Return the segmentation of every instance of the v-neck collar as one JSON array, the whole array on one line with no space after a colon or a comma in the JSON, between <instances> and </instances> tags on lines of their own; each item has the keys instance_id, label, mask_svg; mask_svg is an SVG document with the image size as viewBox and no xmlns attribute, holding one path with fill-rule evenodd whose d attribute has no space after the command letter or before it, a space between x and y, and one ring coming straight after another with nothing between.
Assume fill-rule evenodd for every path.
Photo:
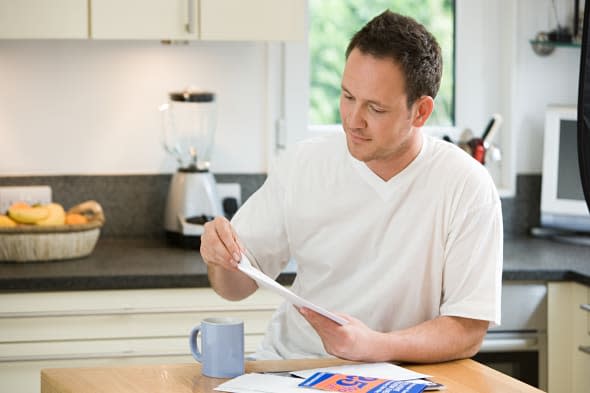
<instances>
[{"instance_id":1,"label":"v-neck collar","mask_svg":"<svg viewBox=\"0 0 590 393\"><path fill-rule=\"evenodd\" d=\"M425 155L429 142L428 138L422 134L422 146L417 156L410 163L407 167L390 179L386 181L382 179L369 168L365 163L354 158L347 149L347 154L354 168L364 181L372 188L373 188L383 201L389 200L398 189L405 183L406 179L411 178L411 174L415 171L420 161L422 161Z\"/></svg>"}]
</instances>

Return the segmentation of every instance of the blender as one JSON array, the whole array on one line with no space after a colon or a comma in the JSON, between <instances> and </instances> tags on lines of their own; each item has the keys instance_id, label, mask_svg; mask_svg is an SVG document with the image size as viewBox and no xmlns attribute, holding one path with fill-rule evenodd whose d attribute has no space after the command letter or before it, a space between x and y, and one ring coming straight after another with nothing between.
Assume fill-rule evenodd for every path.
<instances>
[{"instance_id":1,"label":"blender","mask_svg":"<svg viewBox=\"0 0 590 393\"><path fill-rule=\"evenodd\" d=\"M187 89L181 92L173 92L169 94L169 101L159 107L163 123L163 145L166 151L176 159L179 167L172 177L165 206L164 225L167 238L174 244L190 248L200 248L200 237L203 232L205 223L222 214L221 204L217 193L215 179L209 171L210 157L214 139L216 116L215 94L208 92L204 92Z\"/></svg>"}]
</instances>

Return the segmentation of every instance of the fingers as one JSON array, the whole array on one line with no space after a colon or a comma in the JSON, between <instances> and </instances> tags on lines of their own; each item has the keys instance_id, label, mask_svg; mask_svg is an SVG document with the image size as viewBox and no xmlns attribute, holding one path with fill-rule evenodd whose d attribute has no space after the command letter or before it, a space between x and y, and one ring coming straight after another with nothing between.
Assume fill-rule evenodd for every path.
<instances>
[{"instance_id":1,"label":"fingers","mask_svg":"<svg viewBox=\"0 0 590 393\"><path fill-rule=\"evenodd\" d=\"M200 252L206 264L217 266L236 271L238 262L240 261L243 248L238 238L229 221L223 217L216 217L213 221L207 222L204 226L204 232L201 236L201 243Z\"/></svg>"},{"instance_id":2,"label":"fingers","mask_svg":"<svg viewBox=\"0 0 590 393\"><path fill-rule=\"evenodd\" d=\"M310 324L316 330L330 329L340 325L328 318L308 308L304 307L296 307L299 312Z\"/></svg>"}]
</instances>

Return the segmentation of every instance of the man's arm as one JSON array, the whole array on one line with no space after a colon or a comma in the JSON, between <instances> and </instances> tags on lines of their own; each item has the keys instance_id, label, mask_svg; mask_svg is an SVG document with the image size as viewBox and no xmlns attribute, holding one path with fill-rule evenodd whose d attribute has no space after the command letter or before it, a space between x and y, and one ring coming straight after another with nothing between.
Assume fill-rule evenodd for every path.
<instances>
[{"instance_id":1,"label":"man's arm","mask_svg":"<svg viewBox=\"0 0 590 393\"><path fill-rule=\"evenodd\" d=\"M442 316L399 331L383 333L372 330L355 318L342 315L351 322L342 326L309 309L300 309L301 313L317 332L320 336L327 352L337 357L350 360L371 362L394 361L423 363L440 362L473 356L478 350L489 326L488 321L450 316Z\"/></svg>"},{"instance_id":2,"label":"man's arm","mask_svg":"<svg viewBox=\"0 0 590 393\"><path fill-rule=\"evenodd\" d=\"M243 250L235 233L228 220L222 217L217 217L212 221L205 224L205 229L201 239L200 253L208 268L208 277L211 285L216 292L221 296L229 300L240 300L246 298L258 289L257 283L237 269L237 265L240 261Z\"/></svg>"}]
</instances>

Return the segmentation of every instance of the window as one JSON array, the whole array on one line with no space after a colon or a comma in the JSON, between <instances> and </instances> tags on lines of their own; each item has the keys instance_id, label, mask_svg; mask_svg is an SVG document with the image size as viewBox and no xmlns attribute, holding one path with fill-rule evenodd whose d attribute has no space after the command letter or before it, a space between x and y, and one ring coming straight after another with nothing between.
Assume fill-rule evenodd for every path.
<instances>
[{"instance_id":1,"label":"window","mask_svg":"<svg viewBox=\"0 0 590 393\"><path fill-rule=\"evenodd\" d=\"M436 98L435 110L427 125L450 126L454 124L454 0L309 0L309 46L310 60L309 123L313 126L321 126L341 123L338 106L340 91L341 76L345 61L345 50L352 35L371 19L386 9L412 17L424 25L437 38L443 54L443 75L439 92Z\"/></svg>"}]
</instances>

